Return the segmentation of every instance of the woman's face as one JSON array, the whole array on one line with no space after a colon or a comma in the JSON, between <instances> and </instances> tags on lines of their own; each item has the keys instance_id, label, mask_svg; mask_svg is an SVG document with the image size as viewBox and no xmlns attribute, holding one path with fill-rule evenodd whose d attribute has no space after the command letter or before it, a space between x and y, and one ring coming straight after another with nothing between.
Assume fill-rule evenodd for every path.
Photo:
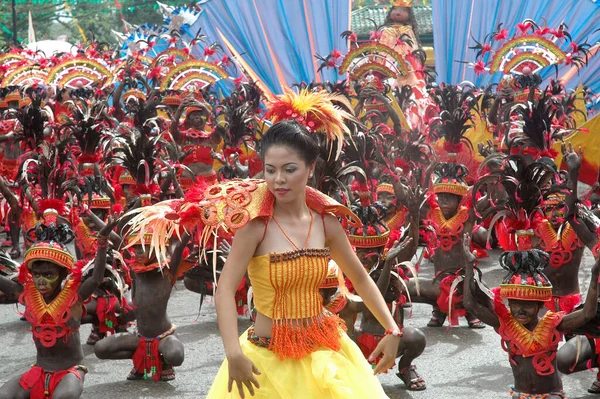
<instances>
[{"instance_id":1,"label":"woman's face","mask_svg":"<svg viewBox=\"0 0 600 399\"><path fill-rule=\"evenodd\" d=\"M279 203L289 203L301 196L305 197L305 191L309 176L312 176L314 165L308 165L299 155L296 150L284 145L273 145L266 150L264 158L264 177L268 187Z\"/></svg>"}]
</instances>

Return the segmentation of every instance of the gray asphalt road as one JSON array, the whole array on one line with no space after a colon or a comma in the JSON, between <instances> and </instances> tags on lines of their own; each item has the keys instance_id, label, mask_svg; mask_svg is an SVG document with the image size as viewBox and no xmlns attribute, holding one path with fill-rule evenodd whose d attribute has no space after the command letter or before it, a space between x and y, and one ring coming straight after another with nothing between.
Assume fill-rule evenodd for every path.
<instances>
[{"instance_id":1,"label":"gray asphalt road","mask_svg":"<svg viewBox=\"0 0 600 399\"><path fill-rule=\"evenodd\" d=\"M428 389L422 392L408 392L394 373L379 377L390 398L440 399L461 398L507 398L512 378L507 356L500 347L498 335L489 327L483 330L469 330L463 318L461 326L450 329L425 327L430 315L431 307L424 305L414 304L412 318L407 320L407 325L422 328L427 337L428 343L425 352L416 362L418 370L427 381ZM86 378L83 398L95 399L106 398L204 398L224 357L223 347L219 336L214 306L209 300L198 314L199 296L186 290L178 282L169 304L169 313L172 320L178 327L177 333L185 346L186 356L184 364L176 369L177 377L172 383L132 382L124 380L132 366L130 361L101 361L96 358L91 347L84 346L86 356L84 362L91 370ZM14 305L0 306L0 333L2 349L0 349L0 383L27 370L35 359L35 351L26 322L20 321ZM588 394L587 389L595 376L595 372L587 371L562 378L569 398L595 398L600 396ZM497 253L480 263L486 281L491 285L498 284L503 274L496 262ZM592 258L588 252L581 272L582 290L587 289ZM422 277L431 277L431 265L424 265ZM239 318L240 333L249 326L249 321ZM83 326L81 330L82 340L86 340L91 327ZM298 398L305 399L300 393Z\"/></svg>"}]
</instances>

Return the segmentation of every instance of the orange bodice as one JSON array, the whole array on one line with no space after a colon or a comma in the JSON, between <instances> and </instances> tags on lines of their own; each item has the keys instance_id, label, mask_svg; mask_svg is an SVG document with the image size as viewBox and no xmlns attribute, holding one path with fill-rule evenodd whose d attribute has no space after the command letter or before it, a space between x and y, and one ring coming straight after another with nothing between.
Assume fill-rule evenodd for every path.
<instances>
[{"instance_id":1,"label":"orange bodice","mask_svg":"<svg viewBox=\"0 0 600 399\"><path fill-rule=\"evenodd\" d=\"M323 301L318 288L328 274L329 249L298 249L281 253L274 253L253 257L248 268L248 274L253 287L255 307L261 313L273 320L269 349L278 355L281 360L288 358L300 359L317 350L327 348L336 351L340 349L341 332L345 327L341 319L323 309Z\"/></svg>"},{"instance_id":2,"label":"orange bodice","mask_svg":"<svg viewBox=\"0 0 600 399\"><path fill-rule=\"evenodd\" d=\"M255 307L261 313L274 320L289 320L311 318L318 316L322 311L322 298L319 292L319 286L328 274L329 249L301 249L280 253L273 253L252 258L248 268L248 272L252 285L255 298Z\"/></svg>"}]
</instances>

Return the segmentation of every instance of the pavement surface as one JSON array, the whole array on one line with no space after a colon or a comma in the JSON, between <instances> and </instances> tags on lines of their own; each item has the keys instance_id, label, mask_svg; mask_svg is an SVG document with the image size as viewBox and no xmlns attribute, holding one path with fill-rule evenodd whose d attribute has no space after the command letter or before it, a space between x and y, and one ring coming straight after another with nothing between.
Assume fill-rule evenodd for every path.
<instances>
[{"instance_id":1,"label":"pavement surface","mask_svg":"<svg viewBox=\"0 0 600 399\"><path fill-rule=\"evenodd\" d=\"M423 355L414 362L427 383L427 390L420 392L408 392L394 373L378 376L389 398L439 399L508 398L508 388L513 379L507 355L499 345L499 336L489 327L482 330L472 330L467 328L465 319L460 320L461 325L450 329L425 327L431 313L431 306L414 303L411 318L407 318L406 326L422 328L427 338L427 347ZM224 357L224 353L218 330L215 308L210 298L198 313L199 296L186 290L179 281L174 290L169 305L169 314L176 327L179 338L185 345L185 361L182 366L176 369L177 376L175 381L168 383L145 381L125 381L133 364L129 360L103 361L96 358L91 347L84 344L85 362L90 371L85 380L85 389L82 397L91 399L118 398L124 399L143 398L205 398L212 382ZM26 371L35 361L35 349L26 322L20 321L16 305L2 305L0 309L0 384ZM577 374L563 377L564 386L570 398L600 398L586 392L595 377L595 372L589 370ZM498 252L494 250L489 258L480 261L480 267L484 273L484 280L491 286L497 285L504 274L497 263ZM587 251L581 270L580 277L583 292L587 290L593 258ZM421 278L431 278L432 265L425 264L422 268ZM90 331L89 324L81 327L81 338L84 343ZM249 320L239 317L239 333L250 325ZM306 399L299 392L298 399Z\"/></svg>"}]
</instances>

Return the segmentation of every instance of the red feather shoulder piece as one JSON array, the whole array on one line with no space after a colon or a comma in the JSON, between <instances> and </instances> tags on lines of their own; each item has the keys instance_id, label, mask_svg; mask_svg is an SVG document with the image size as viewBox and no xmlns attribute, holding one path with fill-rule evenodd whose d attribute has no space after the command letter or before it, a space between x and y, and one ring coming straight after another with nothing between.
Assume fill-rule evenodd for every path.
<instances>
[{"instance_id":1,"label":"red feather shoulder piece","mask_svg":"<svg viewBox=\"0 0 600 399\"><path fill-rule=\"evenodd\" d=\"M211 239L216 240L218 236L234 233L252 220L258 218L270 219L272 217L275 198L263 180L244 179L236 179L206 187L202 190L190 190L190 194L182 200L173 200L161 202L154 205L133 210L129 214L134 216L128 224L131 228L130 233L136 235L129 242L129 246L140 244L145 233L152 233L151 251L156 253L159 263L168 263L167 246L174 235L179 237L184 230L190 232L195 228L199 229L200 245L204 248ZM362 226L359 218L349 209L317 190L307 187L306 192L307 205L320 214L332 214L341 219L343 225Z\"/></svg>"}]
</instances>

